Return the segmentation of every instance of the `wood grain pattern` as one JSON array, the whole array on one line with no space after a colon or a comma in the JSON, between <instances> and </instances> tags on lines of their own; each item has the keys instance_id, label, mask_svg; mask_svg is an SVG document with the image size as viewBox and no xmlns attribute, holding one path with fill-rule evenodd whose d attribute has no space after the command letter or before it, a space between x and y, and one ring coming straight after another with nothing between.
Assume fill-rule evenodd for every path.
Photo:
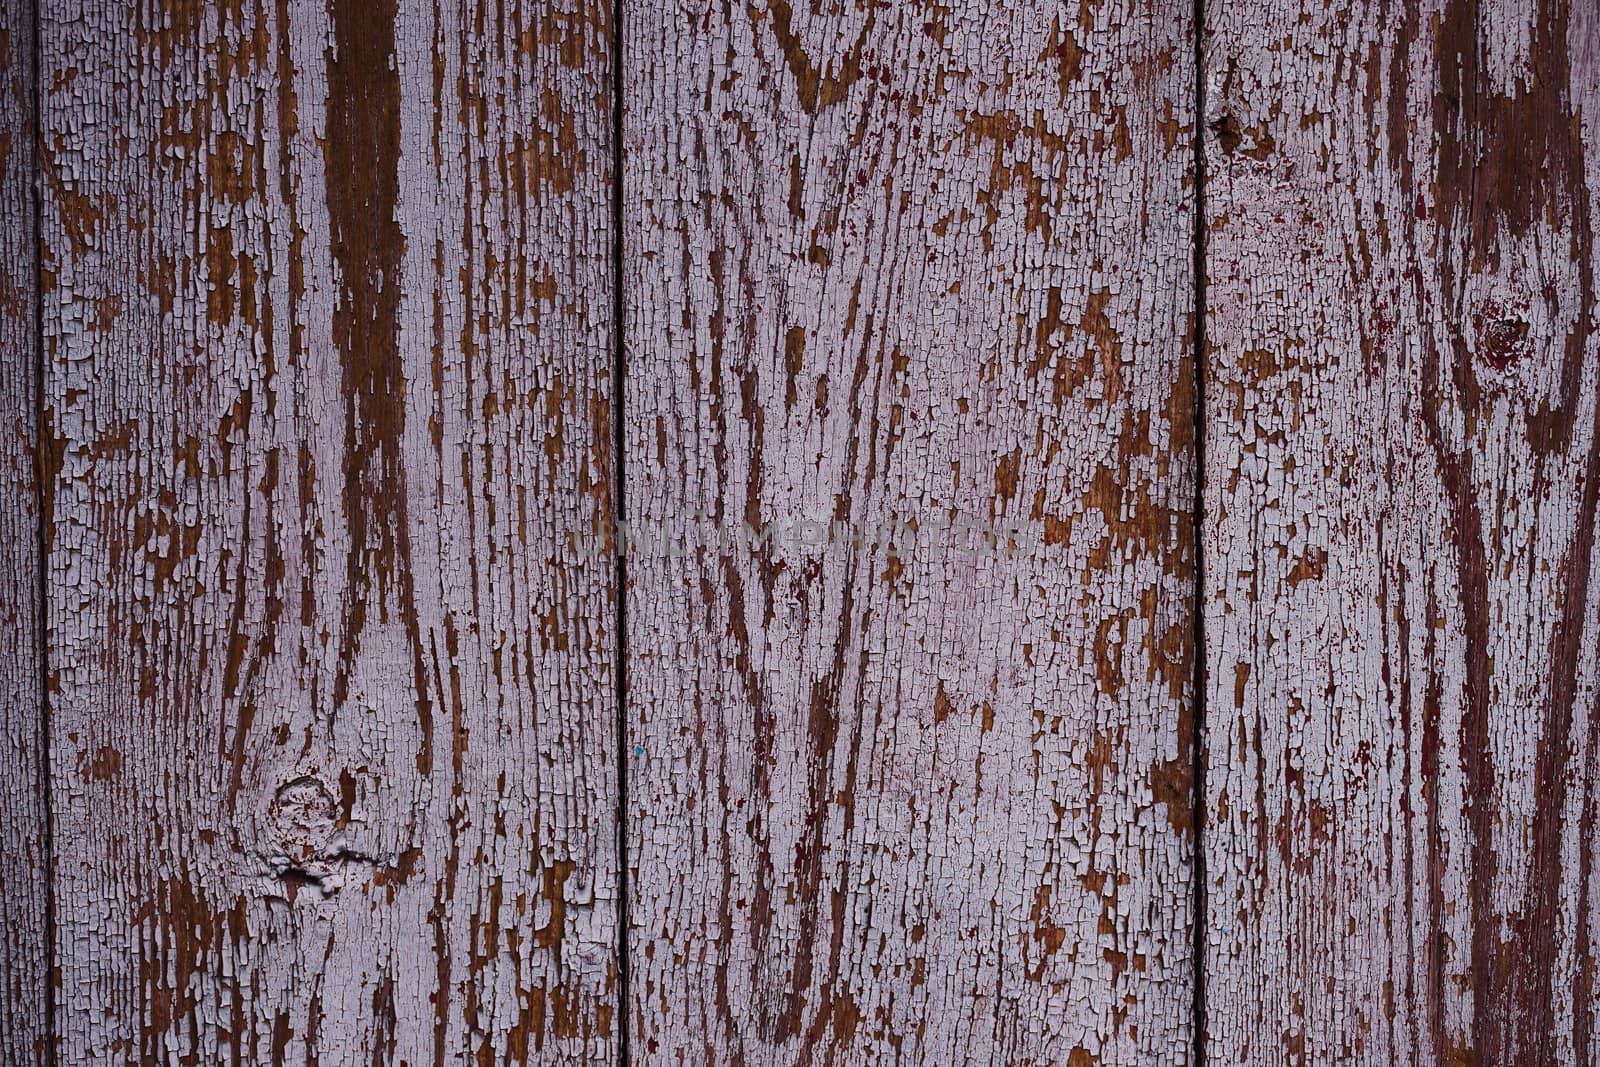
<instances>
[{"instance_id":1,"label":"wood grain pattern","mask_svg":"<svg viewBox=\"0 0 1600 1067\"><path fill-rule=\"evenodd\" d=\"M964 0L935 6L843 3L692 7L631 1L624 6L624 235L626 495L635 541L629 560L628 688L633 1052L640 1063L1166 1064L1187 1062L1191 1037L1192 396L1187 349L1192 304L1189 5L1124 3L1052 7ZM975 524L1020 523L1019 553L967 552Z\"/></svg>"},{"instance_id":2,"label":"wood grain pattern","mask_svg":"<svg viewBox=\"0 0 1600 1067\"><path fill-rule=\"evenodd\" d=\"M1206 545L1209 1060L1221 1063L1593 1064L1597 1059L1595 844L1600 752L1600 584L1594 580L1600 452L1592 191L1600 178L1600 23L1592 6L1555 0L1358 0L1335 9L1291 0L1228 0L1208 5L1208 295Z\"/></svg>"},{"instance_id":3,"label":"wood grain pattern","mask_svg":"<svg viewBox=\"0 0 1600 1067\"><path fill-rule=\"evenodd\" d=\"M37 171L34 123L34 6L25 0L0 6L0 785L0 928L6 932L0 955L0 1062L17 1067L44 1064L49 1032L48 835L46 764L43 741L44 676L39 521L36 464L38 429L37 258L34 182Z\"/></svg>"},{"instance_id":4,"label":"wood grain pattern","mask_svg":"<svg viewBox=\"0 0 1600 1067\"><path fill-rule=\"evenodd\" d=\"M616 1049L615 642L611 563L579 554L570 534L611 522L609 24L600 4L276 0L275 4L45 0L43 36L47 397L52 459L49 554L61 1063L300 1064L609 1063Z\"/></svg>"}]
</instances>

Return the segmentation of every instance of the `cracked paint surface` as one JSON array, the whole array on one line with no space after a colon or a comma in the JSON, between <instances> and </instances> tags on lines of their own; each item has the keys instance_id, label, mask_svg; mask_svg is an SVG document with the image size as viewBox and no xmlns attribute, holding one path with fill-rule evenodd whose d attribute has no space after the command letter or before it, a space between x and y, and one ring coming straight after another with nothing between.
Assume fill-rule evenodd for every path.
<instances>
[{"instance_id":1,"label":"cracked paint surface","mask_svg":"<svg viewBox=\"0 0 1600 1067\"><path fill-rule=\"evenodd\" d=\"M674 7L624 2L624 172L613 174L611 6L568 0L41 1L40 133L32 132L32 7L0 10L0 593L0 768L6 780L0 1059L73 1062L372 1064L613 1063L622 1047L646 1064L1188 1064L1194 1041L1194 923L1204 932L1207 1052L1212 1063L1586 1064L1596 1060L1600 633L1594 533L1600 482L1593 258L1597 16L1562 0L1366 0L1334 10L1274 1L1207 4L1206 115L1196 116L1192 6L1115 0L1073 6L808 0ZM1192 145L1208 130L1203 585L1197 589ZM622 489L631 528L668 535L628 546L626 708L618 704L618 574L607 551ZM1203 813L1192 777L1196 698L1205 704ZM1206 910L1194 915L1195 828L1205 824ZM1194 693L1196 611L1203 613L1206 691ZM1002 552L951 530L1020 530ZM616 326L626 337L626 388L612 377ZM630 983L616 953L627 903ZM622 816L630 899L615 851Z\"/></svg>"},{"instance_id":2,"label":"cracked paint surface","mask_svg":"<svg viewBox=\"0 0 1600 1067\"><path fill-rule=\"evenodd\" d=\"M37 165L33 119L33 6L28 2L10 2L0 9L0 784L0 928L5 931L5 948L0 953L0 1061L25 1067L43 1063L49 1038L48 846L46 764L42 748L44 683L42 647L40 516L37 489L38 412L36 231L33 189Z\"/></svg>"},{"instance_id":3,"label":"cracked paint surface","mask_svg":"<svg viewBox=\"0 0 1600 1067\"><path fill-rule=\"evenodd\" d=\"M1193 568L1191 113L1194 77L1188 6L818 3L682 9L626 4L624 155L627 499L630 524L684 530L629 558L628 690L633 1054L642 1063L1187 1064L1192 1042L1190 701ZM900 521L922 537L899 554L871 538L798 549L782 538L728 553L702 534L806 522L868 532ZM1010 556L932 542L937 524L1010 519L1034 531L1039 550Z\"/></svg>"},{"instance_id":4,"label":"cracked paint surface","mask_svg":"<svg viewBox=\"0 0 1600 1067\"><path fill-rule=\"evenodd\" d=\"M1208 4L1208 397L1205 537L1207 665L1208 1045L1218 1063L1588 1064L1596 1061L1596 883L1591 874L1600 802L1600 584L1593 579L1600 448L1595 421L1600 378L1591 192L1600 176L1594 10L1581 3L1384 0L1339 8L1267 2Z\"/></svg>"},{"instance_id":5,"label":"cracked paint surface","mask_svg":"<svg viewBox=\"0 0 1600 1067\"><path fill-rule=\"evenodd\" d=\"M172 3L48 0L41 9L50 673L56 832L57 1040L61 1062L325 1064L605 1063L617 1048L614 619L611 564L575 553L569 531L606 526L612 509L609 23L601 5L372 2Z\"/></svg>"}]
</instances>

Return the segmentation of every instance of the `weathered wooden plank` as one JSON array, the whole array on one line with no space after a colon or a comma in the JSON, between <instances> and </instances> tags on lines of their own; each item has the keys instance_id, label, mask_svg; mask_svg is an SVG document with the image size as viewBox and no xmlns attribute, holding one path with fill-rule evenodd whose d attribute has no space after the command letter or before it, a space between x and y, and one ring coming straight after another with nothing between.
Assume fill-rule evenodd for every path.
<instances>
[{"instance_id":1,"label":"weathered wooden plank","mask_svg":"<svg viewBox=\"0 0 1600 1067\"><path fill-rule=\"evenodd\" d=\"M616 957L614 610L610 562L582 555L567 535L610 522L610 30L603 4L279 0L268 5L45 0L43 30L47 387L53 454L49 555L61 1063L604 1063L614 1058Z\"/></svg>"},{"instance_id":2,"label":"weathered wooden plank","mask_svg":"<svg viewBox=\"0 0 1600 1067\"><path fill-rule=\"evenodd\" d=\"M1362 0L1337 6L1281 0L1208 3L1208 294L1206 546L1209 1061L1220 1063L1593 1064L1596 1060L1596 836L1600 587L1593 578L1600 452L1592 191L1600 174L1600 53L1593 7L1554 0Z\"/></svg>"},{"instance_id":3,"label":"weathered wooden plank","mask_svg":"<svg viewBox=\"0 0 1600 1067\"><path fill-rule=\"evenodd\" d=\"M37 251L34 186L37 166L34 127L34 7L30 0L17 0L0 7L0 261L0 783L0 928L6 932L0 951L0 1062L19 1067L45 1063L49 1026L48 838L43 720L44 673L40 587L41 563L36 465L38 418Z\"/></svg>"},{"instance_id":4,"label":"weathered wooden plank","mask_svg":"<svg viewBox=\"0 0 1600 1067\"><path fill-rule=\"evenodd\" d=\"M632 0L624 6L624 231L626 499L633 536L627 616L633 1049L641 1063L1184 1063L1190 1049L1192 512L1190 124L1193 76L1189 4L1037 6L967 0L937 6L841 3L694 8ZM1004 558L936 527L1017 522L1024 551ZM802 520L866 533L865 543L795 544L789 534ZM874 532L895 521L916 527L893 557ZM733 543L740 526L780 534L773 544Z\"/></svg>"}]
</instances>

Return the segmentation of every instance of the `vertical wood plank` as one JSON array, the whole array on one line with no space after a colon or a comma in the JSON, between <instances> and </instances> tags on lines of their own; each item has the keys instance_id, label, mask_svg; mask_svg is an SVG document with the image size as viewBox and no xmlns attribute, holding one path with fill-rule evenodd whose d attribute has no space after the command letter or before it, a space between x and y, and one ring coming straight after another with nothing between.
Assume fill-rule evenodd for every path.
<instances>
[{"instance_id":1,"label":"vertical wood plank","mask_svg":"<svg viewBox=\"0 0 1600 1067\"><path fill-rule=\"evenodd\" d=\"M37 161L34 115L34 4L19 0L0 8L0 294L0 783L0 928L7 932L0 953L0 1061L18 1067L44 1063L48 1040L49 934L47 927L49 868L43 716L44 677L40 588L41 554L36 468L38 434L37 235L34 189Z\"/></svg>"},{"instance_id":2,"label":"vertical wood plank","mask_svg":"<svg viewBox=\"0 0 1600 1067\"><path fill-rule=\"evenodd\" d=\"M1096 5L771 3L700 8L632 0L624 5L625 416L629 524L628 683L633 1049L641 1063L1180 1064L1190 1050L1192 513L1190 124L1193 76L1189 4L1110 1ZM969 550L976 530L1018 524L1016 554Z\"/></svg>"},{"instance_id":3,"label":"vertical wood plank","mask_svg":"<svg viewBox=\"0 0 1600 1067\"><path fill-rule=\"evenodd\" d=\"M569 534L610 523L610 30L604 5L582 1L277 0L275 4L45 0L43 54L47 384L53 460L49 563L60 969L60 1060L199 1064L608 1063L616 1050L615 645L611 564L579 553Z\"/></svg>"},{"instance_id":4,"label":"vertical wood plank","mask_svg":"<svg viewBox=\"0 0 1600 1067\"><path fill-rule=\"evenodd\" d=\"M1333 8L1290 0L1225 0L1208 6L1209 317L1206 548L1209 1060L1220 1063L1593 1064L1596 1060L1596 839L1600 588L1594 579L1600 451L1592 193L1600 176L1600 26L1592 6L1553 0L1363 0Z\"/></svg>"}]
</instances>

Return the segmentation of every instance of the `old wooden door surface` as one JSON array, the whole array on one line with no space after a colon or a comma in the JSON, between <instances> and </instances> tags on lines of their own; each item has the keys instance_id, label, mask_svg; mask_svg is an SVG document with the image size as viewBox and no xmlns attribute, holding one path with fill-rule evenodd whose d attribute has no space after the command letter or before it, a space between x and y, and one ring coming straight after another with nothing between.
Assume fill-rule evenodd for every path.
<instances>
[{"instance_id":1,"label":"old wooden door surface","mask_svg":"<svg viewBox=\"0 0 1600 1067\"><path fill-rule=\"evenodd\" d=\"M1600 1062L1596 849L1600 800L1600 582L1595 581L1600 351L1590 190L1600 179L1600 14L1559 0L1305 0L672 4L654 0L9 0L0 13L0 770L4 770L0 1060L7 1064L1295 1064L1582 1065Z\"/></svg>"}]
</instances>

